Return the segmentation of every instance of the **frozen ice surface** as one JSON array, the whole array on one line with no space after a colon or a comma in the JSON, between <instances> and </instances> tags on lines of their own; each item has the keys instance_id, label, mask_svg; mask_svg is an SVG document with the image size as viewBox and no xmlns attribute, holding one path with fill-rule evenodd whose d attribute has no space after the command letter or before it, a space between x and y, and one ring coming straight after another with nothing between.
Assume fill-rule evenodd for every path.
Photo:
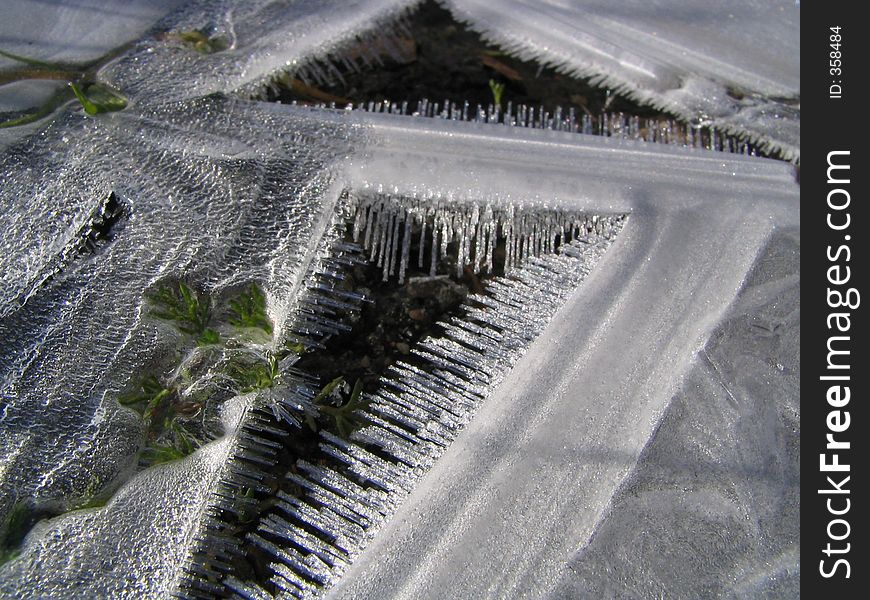
<instances>
[{"instance_id":1,"label":"frozen ice surface","mask_svg":"<svg viewBox=\"0 0 870 600\"><path fill-rule=\"evenodd\" d=\"M0 596L7 598L166 598L171 594L181 565L186 561L191 543L207 505L217 474L222 473L228 456L229 437L171 465L162 465L139 473L102 508L77 511L39 524L29 535L23 558L5 566L0 579Z\"/></svg>"},{"instance_id":2,"label":"frozen ice surface","mask_svg":"<svg viewBox=\"0 0 870 600\"><path fill-rule=\"evenodd\" d=\"M774 2L743 0L723 7L682 0L661 0L618 4L592 0L571 3L552 0L448 0L444 3L461 19L510 52L554 66L572 74L585 77L700 125L711 125L794 159L799 158L799 6L785 0ZM225 51L202 55L171 41L171 36L155 44L153 39L101 75L136 100L145 103L192 98L215 92L253 94L282 71L295 72L312 58L323 58L366 32L388 29L399 15L413 8L417 0L378 0L281 2L272 0L241 2L189 2L160 25L170 32L201 30L229 45ZM28 0L13 2L15 31L0 31L0 48L46 60L91 60L148 28L179 1L167 0L158 3L122 2L111 18L93 19L95 6L87 3L48 12L50 20ZM8 68L10 61L0 57L0 68ZM35 46L33 40L53 40Z\"/></svg>"},{"instance_id":3,"label":"frozen ice surface","mask_svg":"<svg viewBox=\"0 0 870 600\"><path fill-rule=\"evenodd\" d=\"M108 52L139 38L164 16L184 4L186 0L77 0L73 2L58 0L11 0L4 3L4 17L0 25L0 50L43 62L75 65L95 61ZM21 63L0 55L0 69L20 67Z\"/></svg>"},{"instance_id":4,"label":"frozen ice surface","mask_svg":"<svg viewBox=\"0 0 870 600\"><path fill-rule=\"evenodd\" d=\"M79 139L98 138L115 162L99 166L107 186L93 191L95 201L112 188L131 212L122 232L94 255L55 262L46 254L40 271L54 274L5 298L4 337L13 341L3 359L8 404L3 425L13 444L3 476L8 497L23 493L44 497L74 497L83 472L96 472L107 482L124 466L132 435L118 433L119 418L112 418L113 395L156 344L155 326L142 320L141 290L160 277L187 275L215 291L253 278L264 280L278 321L301 284L300 275L315 256L309 242L323 237L342 188L464 205L484 202L521 209L550 208L591 212L631 213L627 227L579 297L575 295L483 409L484 413L454 445L485 444L473 454L448 448L444 470L469 473L443 486L454 495L438 509L437 529L469 509L449 502L469 502L497 513L481 518L479 535L492 534L514 509L496 502L481 504L478 474L514 462L534 461L537 474L562 481L569 466L594 479L561 497L564 524L554 515L552 524L586 531L642 448L680 375L730 302L763 243L781 223L795 223L798 199L788 166L777 162L552 132L519 130L382 115L321 111L210 99L166 107L157 119L120 114L88 121L74 115L56 127L78 127ZM396 551L375 547L362 554L386 565L406 553L401 535L389 530L379 539L397 543ZM615 435L591 437L593 449L621 459L601 462L576 445L592 422ZM518 548L548 545L553 532L546 527L504 540ZM8 213L32 227L49 226L7 194ZM419 547L411 555L435 565L460 560L436 549ZM539 421L548 441L541 447L517 443L530 435L524 424ZM70 213L90 214L92 204L56 193L53 204L71 203ZM16 569L43 547L35 530ZM539 490L515 505L530 508L535 498L553 498ZM63 240L76 237L60 227L48 231ZM106 442L127 440L127 450L112 449ZM560 563L551 556L541 567L548 572ZM583 511L563 504L581 497ZM12 283L35 280L26 271ZM129 127L136 127L135 144L128 142ZM36 148L14 158L40 156ZM493 426L503 435L480 435ZM616 450L607 444L625 434ZM401 570L379 580L389 584ZM130 573L146 568L133 562ZM513 581L518 588L535 582ZM627 380L612 373L632 373Z\"/></svg>"},{"instance_id":5,"label":"frozen ice surface","mask_svg":"<svg viewBox=\"0 0 870 600\"><path fill-rule=\"evenodd\" d=\"M634 0L614 3L606 0L445 0L455 15L492 41L523 58L532 58L572 74L588 77L619 92L697 123L710 123L723 130L758 141L764 148L781 150L787 157L799 157L800 137L800 6L791 0L742 0L725 5L687 0Z\"/></svg>"},{"instance_id":6,"label":"frozen ice surface","mask_svg":"<svg viewBox=\"0 0 870 600\"><path fill-rule=\"evenodd\" d=\"M609 512L596 527L594 538L571 559L551 598L600 598L622 596L688 598L711 597L758 598L796 598L800 596L799 465L800 420L799 291L799 231L783 230L774 235L762 252L737 299L696 360L629 478L615 495Z\"/></svg>"},{"instance_id":7,"label":"frozen ice surface","mask_svg":"<svg viewBox=\"0 0 870 600\"><path fill-rule=\"evenodd\" d=\"M162 24L170 32L203 30L228 44L227 50L203 55L170 40L149 41L104 72L105 79L141 103L153 104L171 100L194 98L213 93L237 92L246 95L254 94L280 72L295 70L307 60L325 55L336 48L353 40L365 30L388 26L386 21L396 18L414 2L407 0L306 0L295 2L268 0L217 3L206 1L190 2Z\"/></svg>"},{"instance_id":8,"label":"frozen ice surface","mask_svg":"<svg viewBox=\"0 0 870 600\"><path fill-rule=\"evenodd\" d=\"M584 548L611 510L613 495L633 473L654 432L722 319L741 306L738 294L771 239L797 227L799 218L798 189L786 164L728 157L707 152L689 152L539 132L535 135L478 129L428 130L427 144L409 143L420 131L390 127L384 118L383 140L355 175L373 187L391 181L400 189L435 189L440 195L460 194L459 183L445 178L445 172L473 172L480 185L502 198L546 196L557 206L630 212L627 223L611 249L486 402L461 436L448 448L377 537L327 596L331 598L430 598L496 598L547 594L578 549ZM712 579L729 567L724 555L704 555ZM792 488L778 489L775 478L769 485L785 507L793 507ZM788 290L774 284L763 289L773 301L789 302ZM797 457L791 453L784 468L795 470ZM787 548L791 534L784 532L777 543ZM756 555L749 551L742 557L750 566ZM783 343L793 353L793 337ZM768 401L762 390L756 402ZM607 568L594 561L589 568Z\"/></svg>"},{"instance_id":9,"label":"frozen ice surface","mask_svg":"<svg viewBox=\"0 0 870 600\"><path fill-rule=\"evenodd\" d=\"M788 302L790 287L745 282L763 280L759 254L797 236L798 193L787 164L601 138L383 115L321 111L258 104L219 95L228 92L251 93L281 70L323 53L400 13L413 3L370 0L354 4L311 2L191 3L162 23L173 32L201 28L230 42L228 50L203 56L165 38L146 38L100 74L132 99L128 110L92 119L70 105L35 135L8 148L0 159L0 212L4 220L0 255L0 515L20 499L70 508L100 488L112 489L130 473L142 434L139 418L116 403L117 394L152 357L175 347L173 330L145 317L144 291L160 280L184 278L217 296L252 280L263 283L277 332L284 331L311 266L324 257L342 191L400 196L426 205L631 215L619 237L580 290L570 296L537 341L481 407L481 412L442 457L334 592L349 597L425 597L434 590L447 597L492 597L573 589L568 564L580 572L617 548L606 532L619 530L627 512L651 520L652 501L633 506L619 493L670 457L671 446L653 432L675 430L673 445L694 434L677 423L680 409L704 410L688 386L709 376L699 355L732 374L731 394L768 380L733 354L711 334L730 331L749 289ZM0 567L0 593L10 598L38 590L44 595L161 597L178 584L179 566L191 553L235 435L230 434L183 461L140 473L124 486L106 508L64 514L31 531L20 556ZM778 551L787 574L793 553L788 530L773 542L761 541L743 554L713 555L709 581L718 582L716 571L736 563L762 589L766 577L755 558ZM654 72L706 99L733 81L711 72L680 80L691 64ZM99 216L111 192L124 211L108 236L98 236ZM772 498L788 488L794 455L780 451L781 473L764 490ZM790 82L770 76L770 88L734 77L750 98ZM390 475L372 460L366 468L373 478ZM713 528L726 517L710 512L705 522ZM764 445L764 432L739 430ZM627 582L639 576L627 564L621 574ZM655 568L638 549L639 568ZM526 39L506 21L501 31ZM740 500L753 511L764 499ZM784 332L783 353L795 350ZM766 399L764 388L750 408Z\"/></svg>"},{"instance_id":10,"label":"frozen ice surface","mask_svg":"<svg viewBox=\"0 0 870 600\"><path fill-rule=\"evenodd\" d=\"M12 441L0 471L1 509L4 515L16 498L69 505L110 484L128 468L139 443L139 418L116 403L117 394L150 356L173 348L176 336L145 316L144 290L167 278L184 278L214 294L252 280L265 282L273 318L280 326L311 258L308 241L321 239L334 214L339 192L330 193L332 167L352 149L353 126L323 122L298 111L276 117L273 109L233 100L209 99L163 109L155 119L122 112L101 120L72 113L54 123L45 133L3 155L2 169L8 182L0 192L0 208L7 222L2 243L3 294L0 298L0 323L3 412L0 421L0 439ZM112 238L87 246L94 212L112 191L126 213L113 229Z\"/></svg>"},{"instance_id":11,"label":"frozen ice surface","mask_svg":"<svg viewBox=\"0 0 870 600\"><path fill-rule=\"evenodd\" d=\"M568 3L551 0L448 0L444 3L461 19L513 54L555 66L573 75L582 76L694 123L749 138L766 150L780 150L787 158L798 159L800 153L799 6L785 0L774 2L743 0L723 7L682 0L621 3L590 1ZM395 19L418 3L413 0L356 0L352 3L259 1L234 4L191 3L166 23L171 31L205 29L231 44L228 50L204 56L182 51L174 44L149 44L147 54L136 54L103 76L144 103L228 91L254 94L280 71L296 72L312 58L324 58L364 32L389 29Z\"/></svg>"},{"instance_id":12,"label":"frozen ice surface","mask_svg":"<svg viewBox=\"0 0 870 600\"><path fill-rule=\"evenodd\" d=\"M0 89L0 113L18 111L38 106L49 99L64 84L56 81L38 80L24 80L3 85Z\"/></svg>"},{"instance_id":13,"label":"frozen ice surface","mask_svg":"<svg viewBox=\"0 0 870 600\"><path fill-rule=\"evenodd\" d=\"M79 0L75 2L64 2L60 0L7 0L4 4L4 15L0 25L0 50L30 59L55 64L83 66L128 43L138 39L163 17L183 4L185 0ZM0 84L0 117L4 111L16 112L38 107L65 83L43 79ZM34 131L37 125L0 128L0 149ZM27 66L7 56L0 55L0 72L18 69Z\"/></svg>"}]
</instances>

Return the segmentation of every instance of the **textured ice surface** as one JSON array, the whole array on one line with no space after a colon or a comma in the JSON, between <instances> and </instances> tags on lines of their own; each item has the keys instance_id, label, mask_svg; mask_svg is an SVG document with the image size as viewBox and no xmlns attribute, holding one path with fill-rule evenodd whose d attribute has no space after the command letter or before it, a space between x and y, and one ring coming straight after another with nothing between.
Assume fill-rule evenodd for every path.
<instances>
[{"instance_id":1,"label":"textured ice surface","mask_svg":"<svg viewBox=\"0 0 870 600\"><path fill-rule=\"evenodd\" d=\"M70 503L111 483L129 464L139 445L138 417L115 402L118 393L158 346L172 347L175 334L144 318L144 290L167 278L184 278L213 293L253 280L265 283L274 319L279 322L296 292L310 256L307 242L320 239L333 216L338 193L329 194L333 164L351 150L352 127L283 113L278 120L271 109L231 100L208 99L163 109L157 119L122 112L101 120L72 114L55 122L48 131L4 155L2 169L9 181L0 192L0 210L7 217L2 252L3 294L0 298L0 323L3 408L0 438L13 441L14 449L4 456L1 484L3 513L17 498ZM84 245L94 212L109 193L114 191L126 213L110 239L92 248Z\"/></svg>"},{"instance_id":2,"label":"textured ice surface","mask_svg":"<svg viewBox=\"0 0 870 600\"><path fill-rule=\"evenodd\" d=\"M524 58L532 58L595 81L695 123L713 126L739 136L747 136L766 149L781 150L787 158L799 158L799 5L783 0L772 2L745 0L723 6L680 0L621 3L617 6L596 0L561 2L554 0L448 0L444 3L460 18L498 44ZM312 58L326 56L361 33L391 27L389 22L418 3L414 0L378 0L281 2L272 0L241 2L191 2L161 25L174 32L201 30L229 45L225 51L203 55L175 43L148 43L146 53L136 53L102 76L142 102L195 97L212 92L240 91L252 94L279 71L294 71ZM91 60L148 28L179 1L167 0L156 3L118 2L119 7L109 7L113 18L95 18L96 5L85 3L46 12L35 7L39 3L21 0L12 4L15 15L0 32L0 48L41 59L60 60ZM9 68L10 60L0 57L0 68Z\"/></svg>"},{"instance_id":3,"label":"textured ice surface","mask_svg":"<svg viewBox=\"0 0 870 600\"><path fill-rule=\"evenodd\" d=\"M165 598L170 595L180 567L187 558L191 542L203 513L217 474L222 472L228 456L229 438L211 445L180 462L149 469L134 478L103 508L77 511L39 524L30 534L24 557L5 566L0 579L0 596L11 598Z\"/></svg>"},{"instance_id":4,"label":"textured ice surface","mask_svg":"<svg viewBox=\"0 0 870 600\"><path fill-rule=\"evenodd\" d=\"M326 54L331 50L354 39L364 30L386 25L384 20L395 17L414 3L407 0L305 0L297 2L285 2L270 0L216 3L207 1L191 2L164 24L170 32L205 30L213 37L229 44L226 50L209 54L201 54L171 40L151 41L104 73L105 79L141 102L150 104L195 97L218 92L253 93L281 71L291 71L308 59Z\"/></svg>"},{"instance_id":5,"label":"textured ice surface","mask_svg":"<svg viewBox=\"0 0 870 600\"><path fill-rule=\"evenodd\" d=\"M600 522L590 543L572 558L551 598L670 597L799 598L799 495L800 367L799 232L787 230L777 233L762 252L735 303L696 360L631 475L615 496L608 513Z\"/></svg>"},{"instance_id":6,"label":"textured ice surface","mask_svg":"<svg viewBox=\"0 0 870 600\"><path fill-rule=\"evenodd\" d=\"M117 394L144 364L177 344L174 331L145 317L143 292L160 280L183 278L216 295L253 280L263 284L278 332L284 330L309 268L323 256L341 190L391 195L447 206L490 206L519 211L557 210L591 214L632 213L622 234L579 293L570 296L551 324L426 479L337 592L359 597L425 597L433 589L453 597L500 597L512 592L546 592L590 536L628 474L650 462L641 453L695 360L730 305L760 251L780 227L797 227L797 189L785 164L559 133L259 105L208 93L254 90L273 74L352 38L360 30L392 17L411 3L368 1L355 4L311 2L192 3L164 24L175 32L202 28L230 42L226 51L202 55L166 37L145 39L100 74L132 99L127 111L92 119L69 105L40 133L7 149L0 160L0 212L5 220L0 247L0 515L21 499L67 508L128 475L141 441L140 420L116 403ZM5 596L48 595L159 597L177 585L180 565L193 549L211 485L221 474L232 436L181 462L138 474L106 508L60 516L31 531L20 557L0 567L0 590ZM97 236L97 222L111 192L124 211L108 236ZM754 555L747 553L745 570L752 573ZM418 566L409 580L408 560Z\"/></svg>"},{"instance_id":7,"label":"textured ice surface","mask_svg":"<svg viewBox=\"0 0 870 600\"><path fill-rule=\"evenodd\" d=\"M299 462L285 474L298 490L292 493L278 492L279 501L260 518L257 529L248 539L271 557L272 582L290 597L309 596L336 580L400 503L404 496L456 437L565 300L586 277L617 236L624 220L623 216L575 218L575 239L541 258L527 257L501 277L490 280L485 295L469 296L463 316L442 324L445 336L425 339L413 346L411 364L402 361L392 365L382 377L380 389L371 394L363 392L366 405L364 426L342 439L329 432L320 432L320 454ZM256 582L241 583L232 573L223 580L233 589L258 590ZM463 221L468 216L459 210L448 220L449 212L439 206L438 220ZM519 244L515 230L516 247L532 253L534 245ZM312 531L322 532L325 536L313 536Z\"/></svg>"},{"instance_id":8,"label":"textured ice surface","mask_svg":"<svg viewBox=\"0 0 870 600\"><path fill-rule=\"evenodd\" d=\"M455 15L512 53L556 66L574 75L582 76L700 125L711 125L741 137L748 137L765 149L782 151L787 158L799 158L799 5L783 0L774 3L745 0L723 7L679 0L614 4L596 1L571 3L548 0L449 0L445 2ZM143 101L232 90L253 93L279 71L295 71L313 57L323 57L355 38L360 32L392 27L389 22L416 4L414 0L358 0L353 3L305 2L288 4L266 1L221 5L192 3L170 25L175 32L203 28L230 42L230 49L203 57L167 43L149 48L149 56L140 55L105 77ZM171 60L173 70L163 68Z\"/></svg>"}]
</instances>

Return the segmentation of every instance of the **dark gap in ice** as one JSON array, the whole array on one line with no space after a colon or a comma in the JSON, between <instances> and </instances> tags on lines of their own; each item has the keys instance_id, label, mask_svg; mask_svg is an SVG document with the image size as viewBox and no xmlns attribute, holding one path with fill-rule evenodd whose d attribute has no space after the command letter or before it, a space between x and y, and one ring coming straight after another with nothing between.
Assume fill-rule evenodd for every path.
<instances>
[{"instance_id":1,"label":"dark gap in ice","mask_svg":"<svg viewBox=\"0 0 870 600\"><path fill-rule=\"evenodd\" d=\"M320 483L316 491L309 487L313 471L325 468L373 497L394 492L390 484L360 476L351 464L336 457L342 445L357 447L386 468L406 469L409 465L387 447L352 433L371 424L373 416L366 404L355 415L355 422L342 428L331 414L351 401L356 384L369 401L398 379L393 367L400 364L439 381L439 370L450 369L414 352L421 342L446 338L443 323L456 319L471 324L477 319L467 315L474 294L485 294L488 283L505 275L508 239L502 229L493 239L491 267L481 269L482 256L457 269L461 241L450 242L447 255L437 260L433 276L430 261L436 228L434 217L417 220L407 211L410 234L406 269L402 284L395 275L387 277L376 259L349 261L334 280L339 297L364 296L367 300L356 310L348 310L342 317L351 329L320 341L320 347L304 351L292 369L318 381L313 387L314 395L339 378L345 382L313 402L318 410L301 414L295 427L280 419L268 406L257 410L243 434L242 443L271 448L265 464L242 457L234 460L234 472L242 478L228 477L221 501L212 509L213 527L194 556L185 590L208 590L208 596L230 597L240 586L251 585L276 595L279 591L274 565L286 560L294 572L316 588L326 584L348 562L359 541L341 539L305 512L313 509L359 523L361 533L381 517L356 513L341 502L347 499L339 484ZM538 218L552 227L553 237L547 249L554 251L584 230L567 227L558 235L554 232L568 221L555 219L551 211L542 211ZM410 440L420 433L399 415L381 415L381 425ZM348 220L345 239L338 245L344 253L352 244L361 219ZM362 204L361 210L389 212L382 202L392 203L395 199L379 197ZM387 243L399 256L404 236L400 227L391 227L401 238ZM400 210L414 211L414 201L398 200ZM515 239L527 232L516 224L512 230ZM473 386L462 373L452 379ZM479 352L470 345L462 345L468 352ZM415 257L428 257L421 267ZM254 472L258 484L249 485ZM317 564L327 570L320 574ZM493 332L499 327L487 324Z\"/></svg>"},{"instance_id":2,"label":"dark gap in ice","mask_svg":"<svg viewBox=\"0 0 870 600\"><path fill-rule=\"evenodd\" d=\"M495 123L511 123L519 126L560 130L708 148L729 152L766 155L755 145L700 124L687 124L678 118L598 86L531 60L526 61L505 53L460 22L434 0L427 0L409 15L397 19L391 28L381 28L325 57L309 61L291 73L277 77L259 98L265 101L354 108L369 111ZM733 97L740 97L741 91L732 89Z\"/></svg>"},{"instance_id":3,"label":"dark gap in ice","mask_svg":"<svg viewBox=\"0 0 870 600\"><path fill-rule=\"evenodd\" d=\"M497 245L492 272L475 274L471 268L464 268L462 277L456 277L457 241L448 245L448 257L438 263L436 276L430 276L427 262L424 270L412 264L402 285L394 276L384 281L383 268L370 261L347 268L339 287L342 291L360 294L366 298L359 311L345 315L351 330L325 340L322 348L303 353L294 368L317 378L321 387L341 376L346 383L334 391L329 403L337 405L346 403L356 382L361 382L364 392L370 394L377 392L388 367L400 360L426 370L432 366L410 352L419 341L427 337L437 338L443 335L439 323L462 315L464 302L470 293L483 293L490 277L504 274L505 238L501 236ZM307 497L306 491L293 481L286 478L288 472L303 475L298 462L337 465L320 447L323 439L310 426L292 428L285 436L263 431L257 434L281 445L270 468L257 467L269 477L265 482L270 490L252 493L257 503L251 519L224 509L219 518L224 524L223 536L243 540L255 531L264 518L278 518L292 523L308 534L332 546L336 541L301 519L294 519L279 507L281 493L317 506L322 503ZM231 574L244 581L254 581L273 594L278 591L269 581L273 574L269 566L276 558L255 544L245 543L243 554L234 557ZM325 429L339 436L334 423L324 414L315 418L317 431ZM296 546L292 541L258 533L280 547L293 546L305 554L309 549ZM392 462L396 459L375 445L361 445L379 458ZM415 257L419 251L420 226L412 229L411 253ZM260 417L269 421L272 427L283 427L268 410L262 410ZM353 221L347 223L346 242L352 243ZM424 241L424 255L431 255L431 236ZM215 559L205 550L201 560L209 561Z\"/></svg>"},{"instance_id":4,"label":"dark gap in ice","mask_svg":"<svg viewBox=\"0 0 870 600\"><path fill-rule=\"evenodd\" d=\"M82 252L92 254L96 252L104 245L114 240L124 225L129 216L128 210L119 200L113 191L108 196L92 220L89 228L83 236Z\"/></svg>"},{"instance_id":5,"label":"dark gap in ice","mask_svg":"<svg viewBox=\"0 0 870 600\"><path fill-rule=\"evenodd\" d=\"M451 13L433 0L428 0L390 31L381 30L378 34L344 50L341 54L360 65L359 71L342 65L343 61L329 57L340 72L340 78L324 68L323 84L318 83L314 76L305 74L308 85L297 78L268 91L264 100L287 102L334 102L338 105L390 101L414 101L426 98L433 102L446 99L485 106L494 102L489 80L504 84L503 101L534 106L542 105L551 112L559 105L566 111L570 105L594 115L610 112L622 112L643 117L667 119L668 115L619 96L613 96L606 90L539 64L510 56L485 40L465 24L455 20ZM371 67L364 67L364 59L376 54L382 64L370 59Z\"/></svg>"}]
</instances>

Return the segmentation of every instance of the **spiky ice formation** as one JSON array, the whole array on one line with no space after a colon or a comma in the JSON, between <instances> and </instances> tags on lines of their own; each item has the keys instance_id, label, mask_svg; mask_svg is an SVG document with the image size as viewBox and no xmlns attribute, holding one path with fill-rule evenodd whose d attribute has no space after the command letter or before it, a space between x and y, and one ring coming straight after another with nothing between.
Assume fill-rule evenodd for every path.
<instances>
[{"instance_id":1,"label":"spiky ice formation","mask_svg":"<svg viewBox=\"0 0 870 600\"><path fill-rule=\"evenodd\" d=\"M311 455L297 456L281 487L295 491L278 491L276 502L268 502L244 541L238 539L237 520L239 495L268 479L263 470L276 468L275 448L284 436L299 435L292 426L283 431L279 414L254 413L241 430L234 458L229 462L227 479L217 495L197 551L180 591L181 597L233 593L252 598L272 597L307 598L317 596L344 571L415 484L462 429L560 307L564 298L575 290L615 238L623 225L623 217L530 213L523 221L530 226L561 221L574 225L574 240L537 258L528 256L509 269L507 276L492 279L484 295L470 296L461 315L443 323L444 337L425 339L412 350L413 361L396 363L382 378L377 392L363 394L356 417L364 425L345 438L325 430L319 432L319 446ZM270 556L270 577L256 581L238 574L235 564L250 553ZM383 215L385 205L392 205L395 215L413 203L383 197L361 201L359 214L369 214L374 205ZM312 408L309 403L315 389L293 393L281 400L288 410L300 415ZM472 212L472 208L432 210L436 221L450 221ZM381 229L374 223L358 224L357 233ZM330 292L319 285L308 292L320 298Z\"/></svg>"},{"instance_id":2,"label":"spiky ice formation","mask_svg":"<svg viewBox=\"0 0 870 600\"><path fill-rule=\"evenodd\" d=\"M483 270L491 273L494 267L493 258L498 236L505 239L504 269L518 268L527 258L555 252L559 244L578 237L590 228L601 234L601 225L586 216L562 211L522 210L513 205L476 204L466 207L437 202L397 198L387 194L363 194L358 197L358 207L353 226L353 239L370 252L370 260L383 268L384 281L397 274L399 283L403 283L410 260L415 260L419 269L427 265L430 275L434 277L439 261L446 257L448 245L455 243L458 249L455 261L456 275L460 277L467 265L475 274ZM418 252L416 257L411 256L411 241L417 241Z\"/></svg>"},{"instance_id":3,"label":"spiky ice formation","mask_svg":"<svg viewBox=\"0 0 870 600\"><path fill-rule=\"evenodd\" d=\"M687 0L666 0L624 3L617 12L609 3L590 0L568 4L539 0L501 0L495 3L481 0L446 0L446 4L458 18L510 53L557 67L561 71L593 81L691 122L709 124L734 136L745 137L763 149L780 151L787 159L800 159L799 6L792 2L760 3L749 0L730 4L726 16L713 7L703 8Z\"/></svg>"}]
</instances>

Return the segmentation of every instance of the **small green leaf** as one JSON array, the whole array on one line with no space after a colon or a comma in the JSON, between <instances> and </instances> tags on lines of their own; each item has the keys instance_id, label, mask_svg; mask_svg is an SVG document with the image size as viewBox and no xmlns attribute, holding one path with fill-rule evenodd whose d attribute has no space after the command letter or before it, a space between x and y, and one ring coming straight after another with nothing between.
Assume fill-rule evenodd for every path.
<instances>
[{"instance_id":1,"label":"small green leaf","mask_svg":"<svg viewBox=\"0 0 870 600\"><path fill-rule=\"evenodd\" d=\"M303 354L305 350L305 346L300 342L292 343L293 342L288 342L284 344L284 348L287 352L299 355Z\"/></svg>"},{"instance_id":2,"label":"small green leaf","mask_svg":"<svg viewBox=\"0 0 870 600\"><path fill-rule=\"evenodd\" d=\"M235 381L241 394L274 386L279 374L277 357L270 354L252 363L242 363L237 359L229 363L226 368L226 374Z\"/></svg>"},{"instance_id":3,"label":"small green leaf","mask_svg":"<svg viewBox=\"0 0 870 600\"><path fill-rule=\"evenodd\" d=\"M176 422L172 421L171 428L175 434L175 438L177 443L176 445L180 452L182 452L185 456L191 454L194 450L193 443L188 432Z\"/></svg>"},{"instance_id":4,"label":"small green leaf","mask_svg":"<svg viewBox=\"0 0 870 600\"><path fill-rule=\"evenodd\" d=\"M74 82L70 82L70 86L76 97L82 105L86 113L92 116L102 113L118 111L124 109L127 105L127 100L119 93L102 84L96 83L89 85L84 91Z\"/></svg>"},{"instance_id":5,"label":"small green leaf","mask_svg":"<svg viewBox=\"0 0 870 600\"><path fill-rule=\"evenodd\" d=\"M197 341L197 345L200 346L215 345L220 343L220 336L218 332L213 329L207 328L202 334Z\"/></svg>"},{"instance_id":6,"label":"small green leaf","mask_svg":"<svg viewBox=\"0 0 870 600\"><path fill-rule=\"evenodd\" d=\"M152 375L143 378L133 391L123 395L119 399L119 403L129 406L139 404L149 404L153 398L165 390L156 377Z\"/></svg>"},{"instance_id":7,"label":"small green leaf","mask_svg":"<svg viewBox=\"0 0 870 600\"><path fill-rule=\"evenodd\" d=\"M143 419L148 427L149 429L154 422L160 420L158 417L166 408L168 398L171 392L167 389L162 389L159 393L154 396L148 403L143 413Z\"/></svg>"},{"instance_id":8,"label":"small green leaf","mask_svg":"<svg viewBox=\"0 0 870 600\"><path fill-rule=\"evenodd\" d=\"M323 399L328 398L332 393L336 386L344 382L344 377L338 377L322 389L315 399L315 404L319 404L322 412L333 419L337 431L341 437L346 438L361 425L360 421L366 419L356 413L368 407L371 399L362 399L363 382L359 379L356 381L348 401L341 406L334 406L327 404L322 404Z\"/></svg>"},{"instance_id":9,"label":"small green leaf","mask_svg":"<svg viewBox=\"0 0 870 600\"><path fill-rule=\"evenodd\" d=\"M204 345L214 339L217 332L213 334L206 331L211 317L211 307L208 298L201 299L195 291L182 281L174 286L165 285L145 294L152 306L151 314L160 319L173 322L177 329L182 332L193 336L198 340L202 340Z\"/></svg>"},{"instance_id":10,"label":"small green leaf","mask_svg":"<svg viewBox=\"0 0 870 600\"><path fill-rule=\"evenodd\" d=\"M160 464L184 458L185 454L178 449L168 445L156 444L147 448L143 452L143 459L146 464L151 465Z\"/></svg>"},{"instance_id":11,"label":"small green leaf","mask_svg":"<svg viewBox=\"0 0 870 600\"><path fill-rule=\"evenodd\" d=\"M224 37L218 36L208 36L203 30L187 30L168 35L168 39L176 39L188 47L202 54L210 54L227 49L229 45Z\"/></svg>"},{"instance_id":12,"label":"small green leaf","mask_svg":"<svg viewBox=\"0 0 870 600\"><path fill-rule=\"evenodd\" d=\"M321 404L325 400L330 397L333 391L340 385L344 383L344 377L339 376L324 386L319 393L315 396L314 400L314 404Z\"/></svg>"},{"instance_id":13,"label":"small green leaf","mask_svg":"<svg viewBox=\"0 0 870 600\"><path fill-rule=\"evenodd\" d=\"M231 315L229 322L239 328L259 328L271 335L273 331L273 326L266 312L266 299L261 289L255 284L251 284L240 296L229 302Z\"/></svg>"},{"instance_id":14,"label":"small green leaf","mask_svg":"<svg viewBox=\"0 0 870 600\"><path fill-rule=\"evenodd\" d=\"M101 112L112 112L124 109L127 105L127 100L118 92L101 83L95 83L88 86L86 92L90 100L99 108Z\"/></svg>"},{"instance_id":15,"label":"small green leaf","mask_svg":"<svg viewBox=\"0 0 870 600\"><path fill-rule=\"evenodd\" d=\"M499 83L492 79L489 79L489 86L493 95L494 103L497 106L501 106L502 102L502 97L505 89L505 85L503 83Z\"/></svg>"},{"instance_id":16,"label":"small green leaf","mask_svg":"<svg viewBox=\"0 0 870 600\"><path fill-rule=\"evenodd\" d=\"M90 100L74 82L70 82L70 86L76 97L82 105L86 113L93 116L99 113L99 110L96 105L92 102Z\"/></svg>"}]
</instances>

